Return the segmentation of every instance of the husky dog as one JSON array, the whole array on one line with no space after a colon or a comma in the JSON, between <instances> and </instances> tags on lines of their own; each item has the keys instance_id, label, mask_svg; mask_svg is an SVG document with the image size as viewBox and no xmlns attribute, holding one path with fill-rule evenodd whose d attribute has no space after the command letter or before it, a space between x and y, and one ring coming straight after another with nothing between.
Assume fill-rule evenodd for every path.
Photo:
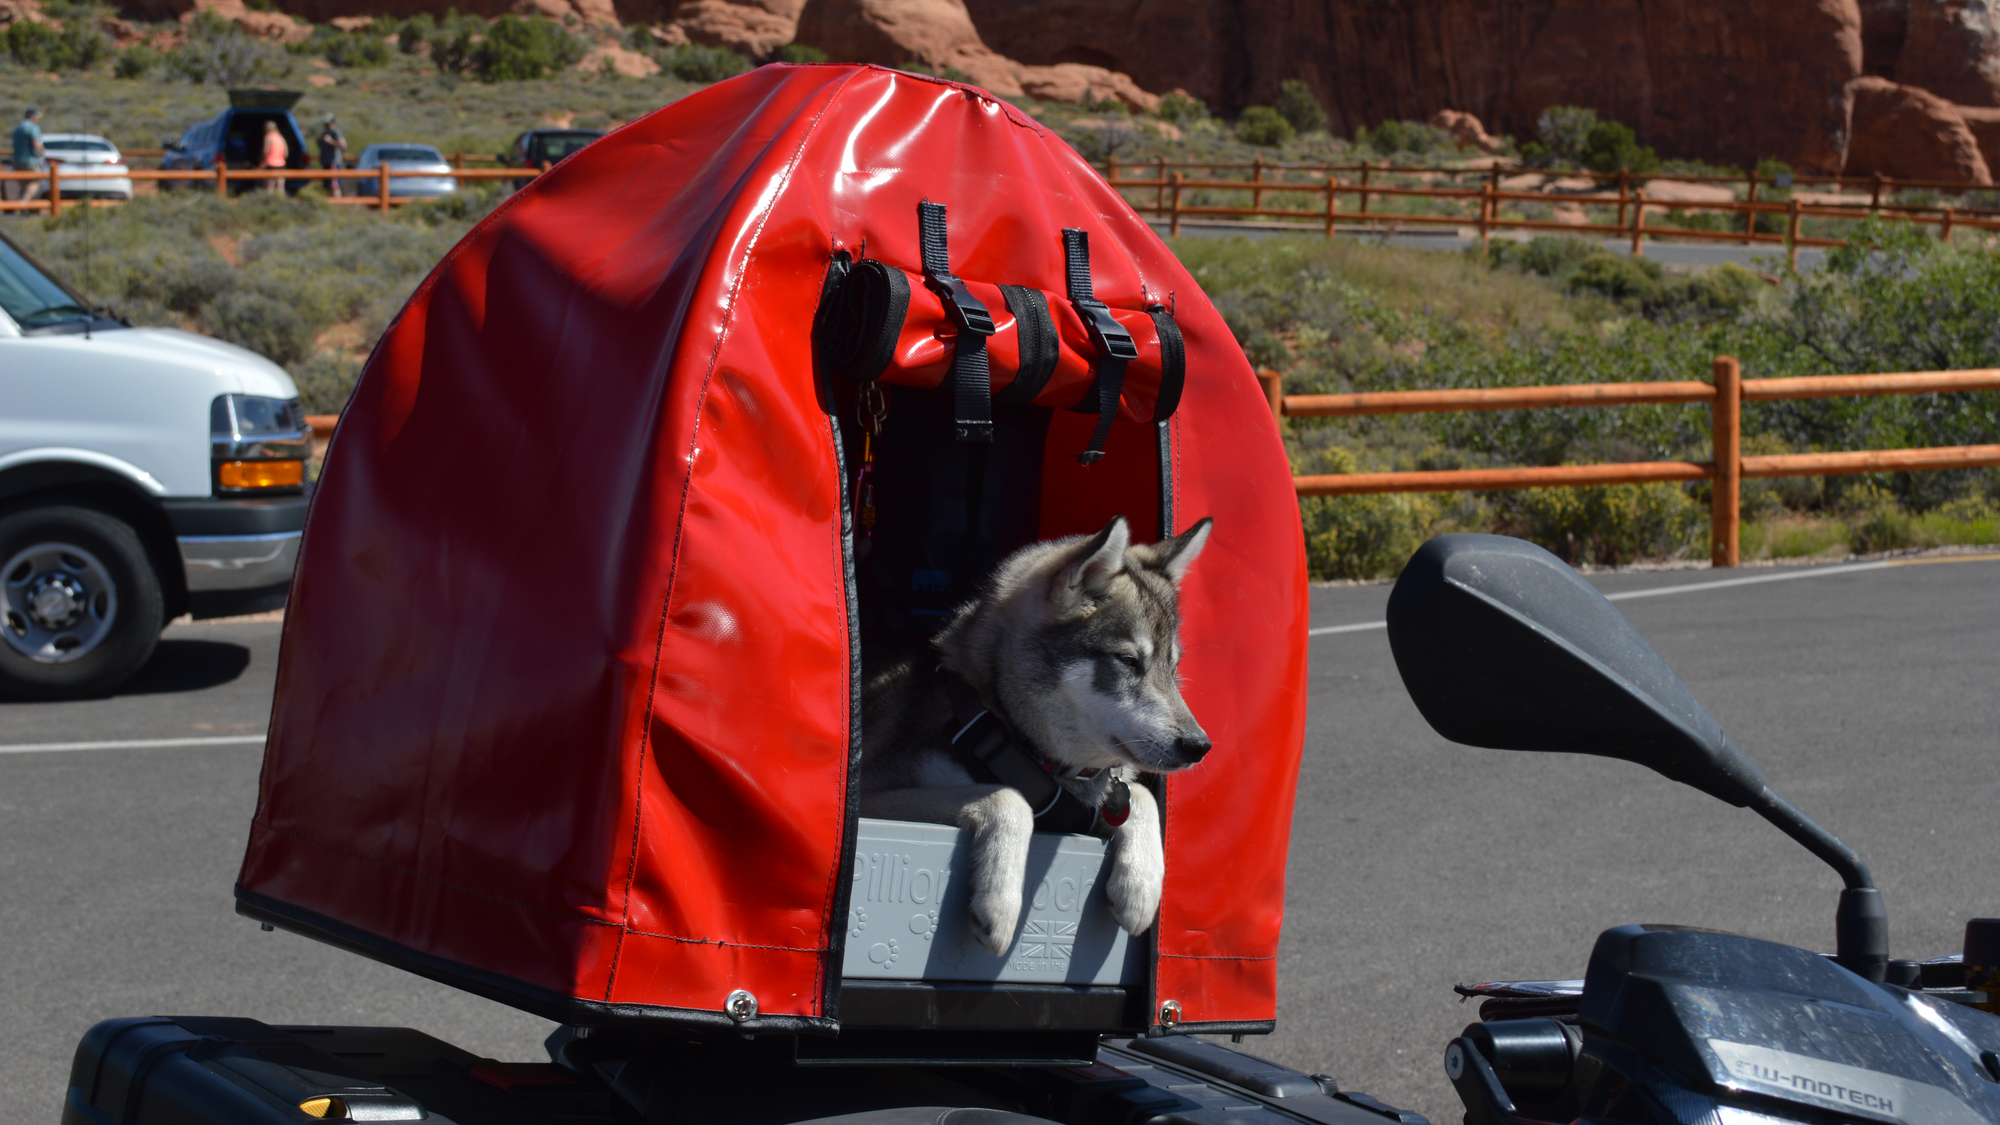
<instances>
[{"instance_id":1,"label":"husky dog","mask_svg":"<svg viewBox=\"0 0 2000 1125\"><path fill-rule=\"evenodd\" d=\"M988 950L1002 955L1011 943L1021 908L1030 838L1037 813L1019 787L979 782L953 734L971 708L992 713L1026 756L1096 814L1095 830L1110 837L1107 895L1117 921L1128 933L1141 934L1154 920L1165 874L1159 810L1138 772L1165 774L1192 766L1210 750L1210 741L1179 694L1178 583L1204 549L1213 523L1207 517L1179 536L1154 545L1132 545L1126 520L1118 516L1098 533L1029 545L1000 561L981 593L963 605L930 646L870 646L864 653L861 809L864 815L956 825L972 833L971 931Z\"/></svg>"}]
</instances>

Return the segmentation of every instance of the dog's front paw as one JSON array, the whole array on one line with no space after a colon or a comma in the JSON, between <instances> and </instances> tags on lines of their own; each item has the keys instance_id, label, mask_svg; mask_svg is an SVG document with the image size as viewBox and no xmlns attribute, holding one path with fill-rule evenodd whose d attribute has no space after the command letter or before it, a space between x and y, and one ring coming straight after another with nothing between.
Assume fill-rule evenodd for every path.
<instances>
[{"instance_id":1,"label":"dog's front paw","mask_svg":"<svg viewBox=\"0 0 2000 1125\"><path fill-rule=\"evenodd\" d=\"M976 892L972 899L969 914L969 929L980 945L996 956L1004 956L1012 944L1021 905L1021 895L1004 887L990 887Z\"/></svg>"},{"instance_id":2,"label":"dog's front paw","mask_svg":"<svg viewBox=\"0 0 2000 1125\"><path fill-rule=\"evenodd\" d=\"M1164 862L1148 862L1132 857L1131 853L1143 848L1124 848L1113 862L1106 890L1113 916L1123 930L1134 935L1141 934L1152 925L1160 902L1164 872Z\"/></svg>"}]
</instances>

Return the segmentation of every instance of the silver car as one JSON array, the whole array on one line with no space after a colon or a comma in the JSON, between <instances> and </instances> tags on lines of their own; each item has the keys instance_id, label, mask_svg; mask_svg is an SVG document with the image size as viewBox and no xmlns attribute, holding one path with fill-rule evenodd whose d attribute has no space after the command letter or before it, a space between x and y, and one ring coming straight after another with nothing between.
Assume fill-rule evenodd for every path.
<instances>
[{"instance_id":1,"label":"silver car","mask_svg":"<svg viewBox=\"0 0 2000 1125\"><path fill-rule=\"evenodd\" d=\"M129 168L115 145L102 136L62 133L44 135L43 142L47 159L58 170L63 197L70 199L84 197L130 200L134 194Z\"/></svg>"},{"instance_id":2,"label":"silver car","mask_svg":"<svg viewBox=\"0 0 2000 1125\"><path fill-rule=\"evenodd\" d=\"M390 197L421 198L447 195L457 191L457 182L450 174L454 169L437 148L429 145L404 143L377 143L365 147L354 164L357 169L375 170L386 166L392 174L389 181ZM371 195L377 190L373 182L362 180L357 186L359 195ZM419 175L406 175L401 173L426 173Z\"/></svg>"}]
</instances>

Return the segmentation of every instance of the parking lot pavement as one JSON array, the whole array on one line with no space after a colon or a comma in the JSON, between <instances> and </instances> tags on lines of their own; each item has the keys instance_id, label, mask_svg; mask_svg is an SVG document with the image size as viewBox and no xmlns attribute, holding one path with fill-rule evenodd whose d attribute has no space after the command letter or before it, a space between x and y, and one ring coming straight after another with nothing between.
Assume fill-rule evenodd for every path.
<instances>
[{"instance_id":1,"label":"parking lot pavement","mask_svg":"<svg viewBox=\"0 0 2000 1125\"><path fill-rule=\"evenodd\" d=\"M1838 879L1764 822L1621 761L1455 748L1430 733L1401 690L1380 624L1389 585L1316 588L1312 639L1309 724L1293 830L1277 1034L1244 1046L1449 1123L1461 1114L1441 1072L1443 1044L1477 1014L1450 993L1453 982L1578 976L1597 932L1630 921L1684 921L1827 949ZM159 1013L246 1015L270 1021L412 1025L495 1058L536 1059L548 1023L233 915L230 893L255 795L257 744L0 753L0 1036L0 1122L54 1120L75 1041L98 1018ZM2000 779L1992 759L2000 710L2000 560L1889 566L1793 570L1631 572L1595 576L1784 794L1860 850L1885 888L1896 956L1932 956L1956 949L1965 917L2000 913L1991 853ZM147 675L115 700L68 704L0 704L0 749L27 744L240 737L260 733L270 705L278 624L176 625Z\"/></svg>"}]
</instances>

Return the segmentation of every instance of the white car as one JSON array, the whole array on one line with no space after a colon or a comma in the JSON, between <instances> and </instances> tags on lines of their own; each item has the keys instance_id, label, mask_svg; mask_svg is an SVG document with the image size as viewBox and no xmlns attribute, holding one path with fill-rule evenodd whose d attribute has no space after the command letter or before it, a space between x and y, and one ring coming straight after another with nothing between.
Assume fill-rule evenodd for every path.
<instances>
[{"instance_id":1,"label":"white car","mask_svg":"<svg viewBox=\"0 0 2000 1125\"><path fill-rule=\"evenodd\" d=\"M451 194L457 190L457 180L450 174L455 170L439 150L430 145L401 143L377 143L365 147L354 164L357 169L373 170L386 166L390 172L389 193L391 197L434 197ZM359 180L360 195L373 194L377 189L373 183ZM427 173L419 175L408 175L403 173Z\"/></svg>"},{"instance_id":2,"label":"white car","mask_svg":"<svg viewBox=\"0 0 2000 1125\"><path fill-rule=\"evenodd\" d=\"M177 330L132 328L88 303L0 233L0 694L20 698L69 698L107 693L147 662L166 622L186 612L200 619L282 608L304 528L309 433L295 385L282 368L242 348Z\"/></svg>"},{"instance_id":3,"label":"white car","mask_svg":"<svg viewBox=\"0 0 2000 1125\"><path fill-rule=\"evenodd\" d=\"M104 137L85 134L47 134L42 137L46 157L58 172L64 198L90 197L130 200L134 194L129 167L116 147Z\"/></svg>"}]
</instances>

